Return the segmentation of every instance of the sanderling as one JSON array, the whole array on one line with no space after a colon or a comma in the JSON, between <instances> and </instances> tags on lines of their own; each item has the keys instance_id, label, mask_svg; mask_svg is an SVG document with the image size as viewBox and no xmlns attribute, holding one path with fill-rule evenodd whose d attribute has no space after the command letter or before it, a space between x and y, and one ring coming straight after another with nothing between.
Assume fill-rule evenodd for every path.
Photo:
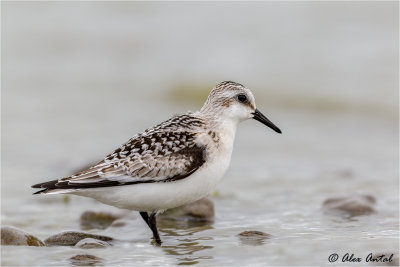
<instances>
[{"instance_id":1,"label":"sanderling","mask_svg":"<svg viewBox=\"0 0 400 267\"><path fill-rule=\"evenodd\" d=\"M42 189L34 194L52 194L65 193L94 198L103 203L120 208L138 211L151 230L155 241L161 245L161 241L156 224L156 216L159 212L193 202L207 195L213 190L228 168L230 161L236 129L239 122L252 118L268 126L280 134L281 130L265 117L256 107L254 97L250 90L240 84L230 81L225 81L213 88L200 111L176 116L133 137L120 147L92 167L69 177L37 184L31 187Z\"/></svg>"}]
</instances>

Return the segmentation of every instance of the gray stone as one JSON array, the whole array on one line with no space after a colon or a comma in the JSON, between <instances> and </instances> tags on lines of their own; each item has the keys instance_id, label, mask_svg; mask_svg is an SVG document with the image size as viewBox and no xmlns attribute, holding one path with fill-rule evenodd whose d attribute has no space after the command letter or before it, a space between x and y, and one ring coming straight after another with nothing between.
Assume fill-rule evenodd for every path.
<instances>
[{"instance_id":1,"label":"gray stone","mask_svg":"<svg viewBox=\"0 0 400 267\"><path fill-rule=\"evenodd\" d=\"M108 212L99 212L87 211L83 213L82 214L80 218L80 223L81 229L85 230L94 229L105 229L111 225L114 221L124 216L120 215L119 215Z\"/></svg>"},{"instance_id":2,"label":"gray stone","mask_svg":"<svg viewBox=\"0 0 400 267\"><path fill-rule=\"evenodd\" d=\"M45 246L45 244L40 240L38 238L31 235L23 231L13 227L8 226L5 226L1 227L1 245L4 246L8 245L15 246Z\"/></svg>"},{"instance_id":3,"label":"gray stone","mask_svg":"<svg viewBox=\"0 0 400 267\"><path fill-rule=\"evenodd\" d=\"M198 221L202 221L206 222L214 220L214 204L210 199L206 198L202 198L202 199L186 205L172 209L168 210L160 216L160 220L181 220Z\"/></svg>"},{"instance_id":4,"label":"gray stone","mask_svg":"<svg viewBox=\"0 0 400 267\"><path fill-rule=\"evenodd\" d=\"M108 242L113 240L113 238L105 236L89 234L87 233L80 232L66 231L68 232L63 232L52 236L44 240L45 244L49 246L74 246L80 241L83 239L87 238L91 238L99 240Z\"/></svg>"},{"instance_id":5,"label":"gray stone","mask_svg":"<svg viewBox=\"0 0 400 267\"><path fill-rule=\"evenodd\" d=\"M375 212L374 205L376 201L374 197L370 195L367 195L353 195L345 196L330 198L326 199L323 203L323 208L326 212L333 213L340 213L345 214L351 216L357 216L369 214Z\"/></svg>"},{"instance_id":6,"label":"gray stone","mask_svg":"<svg viewBox=\"0 0 400 267\"><path fill-rule=\"evenodd\" d=\"M85 254L83 255L77 255L70 258L71 264L77 266L90 266L97 265L104 259L91 255Z\"/></svg>"},{"instance_id":7,"label":"gray stone","mask_svg":"<svg viewBox=\"0 0 400 267\"><path fill-rule=\"evenodd\" d=\"M75 246L75 247L87 249L94 248L103 248L111 246L110 244L104 241L99 240L91 238L87 238L80 240Z\"/></svg>"}]
</instances>

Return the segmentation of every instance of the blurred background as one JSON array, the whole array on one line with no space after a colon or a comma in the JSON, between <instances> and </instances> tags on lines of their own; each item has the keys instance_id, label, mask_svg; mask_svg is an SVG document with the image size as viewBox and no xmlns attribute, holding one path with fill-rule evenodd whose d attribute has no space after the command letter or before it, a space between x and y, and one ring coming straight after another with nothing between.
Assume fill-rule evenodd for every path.
<instances>
[{"instance_id":1,"label":"blurred background","mask_svg":"<svg viewBox=\"0 0 400 267\"><path fill-rule=\"evenodd\" d=\"M369 253L399 251L398 85L399 63L398 2L311 2L304 2L37 2L2 2L2 81L1 104L2 118L1 223L22 229L43 239L62 230L79 230L79 215L86 210L118 210L88 199L73 197L67 200L61 196L32 196L31 184L67 176L96 162L135 134L178 113L199 109L213 86L226 79L241 83L253 91L259 109L284 132L281 136L252 120L239 125L230 169L212 197L216 212L214 223L187 234L188 229L174 229L179 237L163 237L170 247L161 249L150 246L148 230L135 212L127 227L107 229L106 233L116 238L137 238L133 241L98 252L108 265L156 264L251 265L328 265L328 256L334 252L340 255L348 252L364 258ZM2 265L64 265L77 251L60 247L37 250L29 247L2 247ZM330 198L344 196L357 204L364 201L360 194L374 197L377 203L367 203L374 212L359 216L332 215L323 203ZM242 242L236 235L245 230L259 230L273 235L272 239L252 246Z\"/></svg>"}]
</instances>

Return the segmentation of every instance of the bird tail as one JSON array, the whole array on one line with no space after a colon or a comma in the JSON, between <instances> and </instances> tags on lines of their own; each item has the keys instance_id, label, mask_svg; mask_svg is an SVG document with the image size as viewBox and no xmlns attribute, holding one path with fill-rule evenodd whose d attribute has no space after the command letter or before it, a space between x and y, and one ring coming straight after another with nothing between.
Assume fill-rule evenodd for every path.
<instances>
[{"instance_id":1,"label":"bird tail","mask_svg":"<svg viewBox=\"0 0 400 267\"><path fill-rule=\"evenodd\" d=\"M38 188L42 189L32 194L53 194L68 193L76 190L71 189L68 189L56 187L59 182L59 180L51 180L51 181L40 183L30 186L33 188Z\"/></svg>"}]
</instances>

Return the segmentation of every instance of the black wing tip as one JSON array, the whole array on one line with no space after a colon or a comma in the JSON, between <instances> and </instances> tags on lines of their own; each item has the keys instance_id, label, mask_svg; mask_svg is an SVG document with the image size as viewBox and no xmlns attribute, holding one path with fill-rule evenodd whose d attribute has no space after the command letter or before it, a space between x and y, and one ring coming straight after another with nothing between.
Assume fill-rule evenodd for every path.
<instances>
[{"instance_id":1,"label":"black wing tip","mask_svg":"<svg viewBox=\"0 0 400 267\"><path fill-rule=\"evenodd\" d=\"M41 183L33 185L32 184L31 188L43 188L40 186L44 183Z\"/></svg>"},{"instance_id":2,"label":"black wing tip","mask_svg":"<svg viewBox=\"0 0 400 267\"><path fill-rule=\"evenodd\" d=\"M32 185L31 188L37 188L42 189L38 191L34 193L33 194L33 195L45 193L47 191L52 189L56 189L56 186L59 180L54 180L46 182L45 182Z\"/></svg>"}]
</instances>

